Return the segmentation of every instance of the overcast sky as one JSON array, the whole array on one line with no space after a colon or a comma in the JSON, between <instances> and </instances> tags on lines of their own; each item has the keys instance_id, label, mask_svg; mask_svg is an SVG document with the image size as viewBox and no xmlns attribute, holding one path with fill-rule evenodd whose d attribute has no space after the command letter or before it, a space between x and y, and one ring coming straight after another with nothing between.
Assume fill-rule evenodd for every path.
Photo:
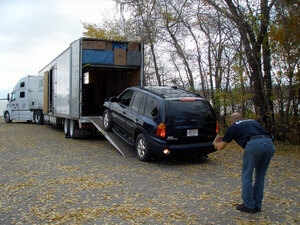
<instances>
[{"instance_id":1,"label":"overcast sky","mask_svg":"<svg viewBox=\"0 0 300 225\"><path fill-rule=\"evenodd\" d=\"M0 7L0 98L5 98L7 92L11 91L18 80L27 75L37 75L39 71L69 46L71 42L83 36L84 29L81 22L87 22L99 24L101 23L103 15L116 10L114 0L1 0Z\"/></svg>"}]
</instances>

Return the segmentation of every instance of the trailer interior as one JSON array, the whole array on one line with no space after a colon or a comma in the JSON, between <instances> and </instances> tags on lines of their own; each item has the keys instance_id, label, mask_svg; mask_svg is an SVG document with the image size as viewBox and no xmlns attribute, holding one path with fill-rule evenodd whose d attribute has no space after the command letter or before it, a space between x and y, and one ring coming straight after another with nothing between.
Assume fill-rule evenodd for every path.
<instances>
[{"instance_id":1,"label":"trailer interior","mask_svg":"<svg viewBox=\"0 0 300 225\"><path fill-rule=\"evenodd\" d=\"M138 86L140 79L140 70L135 68L102 68L90 66L82 69L82 77L83 75L82 84L82 116L98 116L102 115L103 111L103 106L104 100L108 98L113 96L117 96L124 90L128 87L133 86Z\"/></svg>"}]
</instances>

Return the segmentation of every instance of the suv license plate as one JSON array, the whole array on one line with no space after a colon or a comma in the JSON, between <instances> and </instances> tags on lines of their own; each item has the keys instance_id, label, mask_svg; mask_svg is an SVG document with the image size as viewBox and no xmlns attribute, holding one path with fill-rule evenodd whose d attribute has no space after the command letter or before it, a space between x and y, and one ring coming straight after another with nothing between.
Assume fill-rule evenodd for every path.
<instances>
[{"instance_id":1,"label":"suv license plate","mask_svg":"<svg viewBox=\"0 0 300 225\"><path fill-rule=\"evenodd\" d=\"M190 129L188 130L187 131L187 136L190 137L194 136L198 136L198 129Z\"/></svg>"}]
</instances>

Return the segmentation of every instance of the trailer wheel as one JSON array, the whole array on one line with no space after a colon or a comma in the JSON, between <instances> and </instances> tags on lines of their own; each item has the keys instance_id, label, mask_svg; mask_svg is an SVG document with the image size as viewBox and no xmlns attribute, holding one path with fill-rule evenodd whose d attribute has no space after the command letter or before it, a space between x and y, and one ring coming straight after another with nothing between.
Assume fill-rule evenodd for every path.
<instances>
[{"instance_id":1,"label":"trailer wheel","mask_svg":"<svg viewBox=\"0 0 300 225\"><path fill-rule=\"evenodd\" d=\"M107 131L111 131L112 129L111 119L109 114L108 110L105 110L103 114L103 125L105 130Z\"/></svg>"},{"instance_id":2,"label":"trailer wheel","mask_svg":"<svg viewBox=\"0 0 300 225\"><path fill-rule=\"evenodd\" d=\"M70 138L74 139L76 138L75 133L76 130L78 130L78 122L74 120L70 120L69 133Z\"/></svg>"},{"instance_id":3,"label":"trailer wheel","mask_svg":"<svg viewBox=\"0 0 300 225\"><path fill-rule=\"evenodd\" d=\"M135 148L137 156L137 157L140 161L147 162L145 161L150 161L151 154L150 151L148 144L148 142L144 134L143 135L142 133L138 135L136 141Z\"/></svg>"},{"instance_id":4,"label":"trailer wheel","mask_svg":"<svg viewBox=\"0 0 300 225\"><path fill-rule=\"evenodd\" d=\"M64 129L65 137L68 138L70 137L69 131L70 121L69 119L64 119Z\"/></svg>"},{"instance_id":5,"label":"trailer wheel","mask_svg":"<svg viewBox=\"0 0 300 225\"><path fill-rule=\"evenodd\" d=\"M35 123L39 125L41 125L43 122L43 115L41 111L35 111L34 114L34 118L33 118Z\"/></svg>"},{"instance_id":6,"label":"trailer wheel","mask_svg":"<svg viewBox=\"0 0 300 225\"><path fill-rule=\"evenodd\" d=\"M5 122L7 123L11 123L12 121L11 119L10 121L10 116L9 112L5 112L4 119L5 117Z\"/></svg>"}]
</instances>

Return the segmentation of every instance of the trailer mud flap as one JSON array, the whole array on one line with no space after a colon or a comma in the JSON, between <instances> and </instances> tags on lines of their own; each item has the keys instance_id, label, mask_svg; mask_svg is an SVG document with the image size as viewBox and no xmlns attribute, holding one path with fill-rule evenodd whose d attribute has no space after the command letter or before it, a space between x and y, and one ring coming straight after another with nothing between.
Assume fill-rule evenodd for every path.
<instances>
[{"instance_id":1,"label":"trailer mud flap","mask_svg":"<svg viewBox=\"0 0 300 225\"><path fill-rule=\"evenodd\" d=\"M101 117L88 117L89 120L103 135L117 150L123 157L134 157L135 155L134 149L118 137L115 133L111 132L105 131L103 125L103 118Z\"/></svg>"}]
</instances>

